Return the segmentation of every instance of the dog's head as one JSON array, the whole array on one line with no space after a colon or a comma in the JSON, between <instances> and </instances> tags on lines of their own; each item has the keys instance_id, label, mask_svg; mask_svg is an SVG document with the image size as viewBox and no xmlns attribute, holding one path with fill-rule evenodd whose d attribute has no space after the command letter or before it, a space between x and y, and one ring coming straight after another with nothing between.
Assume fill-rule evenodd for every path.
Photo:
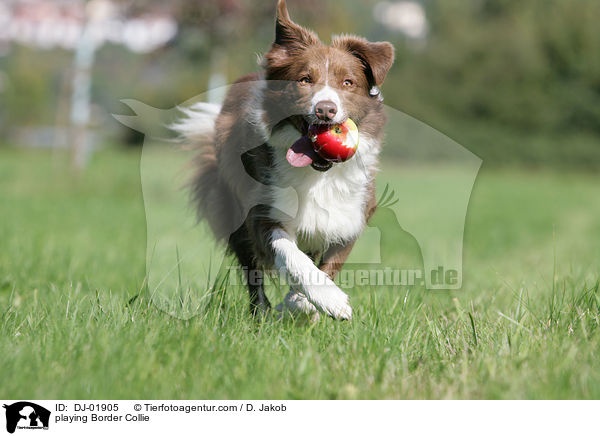
<instances>
[{"instance_id":1,"label":"dog's head","mask_svg":"<svg viewBox=\"0 0 600 436\"><path fill-rule=\"evenodd\" d=\"M279 0L277 7L276 28L275 40L270 50L265 54L263 64L266 80L281 84L271 88L272 96L290 113L299 114L291 117L301 133L305 134L309 124L340 124L350 117L360 128L360 122L372 111L382 105L379 90L394 59L394 47L388 42L370 42L361 37L346 35L334 37L330 46L323 44L315 33L293 22L288 13L284 0Z\"/></svg>"}]
</instances>

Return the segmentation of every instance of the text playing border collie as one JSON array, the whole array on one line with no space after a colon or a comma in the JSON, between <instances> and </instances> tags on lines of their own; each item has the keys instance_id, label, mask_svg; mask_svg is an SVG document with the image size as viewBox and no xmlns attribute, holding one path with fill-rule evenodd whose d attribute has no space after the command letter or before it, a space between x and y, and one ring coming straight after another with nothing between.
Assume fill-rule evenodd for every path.
<instances>
[{"instance_id":1,"label":"text playing border collie","mask_svg":"<svg viewBox=\"0 0 600 436\"><path fill-rule=\"evenodd\" d=\"M305 314L311 317L323 313L337 319L349 319L353 316L348 297L333 281L376 207L374 180L382 140L385 117L379 88L393 62L394 50L389 42L371 42L359 37L348 35L334 37L330 46L323 44L315 34L291 21L284 0L280 0L277 6L275 41L262 60L263 73L243 76L229 89L222 107L212 111L204 104L186 111L188 117L178 124L179 132L196 141L202 150L196 163L197 171L192 182L193 195L200 217L207 220L216 237L226 242L241 264L248 280L252 314L262 313L271 308L262 284L263 270L275 268L284 273L290 284L290 291L278 308L292 314ZM333 164L320 158L313 150L307 135L308 125L321 123L336 124L343 122L349 117L358 125L359 143L357 154L348 161ZM297 198L291 199L275 188L289 186L297 192ZM291 201L297 202L297 214L291 217L282 212ZM240 168L262 183L249 185L240 174ZM242 227L231 228L232 223L243 222Z\"/></svg>"}]
</instances>

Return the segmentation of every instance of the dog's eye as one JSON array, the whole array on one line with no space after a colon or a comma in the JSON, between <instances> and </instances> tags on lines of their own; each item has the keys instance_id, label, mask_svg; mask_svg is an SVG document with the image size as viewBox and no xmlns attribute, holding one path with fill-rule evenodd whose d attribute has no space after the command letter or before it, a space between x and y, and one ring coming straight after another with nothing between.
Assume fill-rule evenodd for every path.
<instances>
[{"instance_id":1,"label":"dog's eye","mask_svg":"<svg viewBox=\"0 0 600 436\"><path fill-rule=\"evenodd\" d=\"M304 77L302 77L298 82L302 84L308 84L312 83L310 77L306 76Z\"/></svg>"},{"instance_id":2,"label":"dog's eye","mask_svg":"<svg viewBox=\"0 0 600 436\"><path fill-rule=\"evenodd\" d=\"M345 81L344 79L343 85L346 87L352 87L353 85L353 84L352 80L348 79L346 79Z\"/></svg>"}]
</instances>

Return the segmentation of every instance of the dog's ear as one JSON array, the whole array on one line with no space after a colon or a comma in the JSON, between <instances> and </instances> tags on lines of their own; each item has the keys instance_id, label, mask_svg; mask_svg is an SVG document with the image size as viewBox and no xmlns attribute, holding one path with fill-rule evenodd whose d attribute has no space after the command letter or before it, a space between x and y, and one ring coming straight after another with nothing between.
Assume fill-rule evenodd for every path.
<instances>
[{"instance_id":1,"label":"dog's ear","mask_svg":"<svg viewBox=\"0 0 600 436\"><path fill-rule=\"evenodd\" d=\"M270 50L263 56L262 65L265 69L267 79L290 80L287 76L288 71L293 64L294 56L309 46L320 44L320 40L316 34L300 26L292 21L287 10L285 0L279 0L277 7L275 39Z\"/></svg>"},{"instance_id":2,"label":"dog's ear","mask_svg":"<svg viewBox=\"0 0 600 436\"><path fill-rule=\"evenodd\" d=\"M288 13L285 0L279 0L277 5L276 28L274 46L278 46L286 48L304 48L310 45L319 44L320 40L316 34L300 26L292 21Z\"/></svg>"},{"instance_id":3,"label":"dog's ear","mask_svg":"<svg viewBox=\"0 0 600 436\"><path fill-rule=\"evenodd\" d=\"M365 68L366 73L371 85L380 86L383 82L394 61L394 48L392 44L388 42L370 42L363 38L355 36L345 35L334 39L332 45L345 50L349 52L360 59Z\"/></svg>"}]
</instances>

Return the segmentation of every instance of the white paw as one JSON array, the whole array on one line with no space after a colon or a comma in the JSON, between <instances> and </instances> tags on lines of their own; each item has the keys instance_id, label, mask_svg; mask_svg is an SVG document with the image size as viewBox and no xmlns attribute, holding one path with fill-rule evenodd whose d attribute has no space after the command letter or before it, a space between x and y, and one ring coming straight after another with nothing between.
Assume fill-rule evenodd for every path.
<instances>
[{"instance_id":1,"label":"white paw","mask_svg":"<svg viewBox=\"0 0 600 436\"><path fill-rule=\"evenodd\" d=\"M288 310L292 312L299 312L308 314L311 313L318 313L317 309L313 304L308 301L307 297L297 290L293 289L284 297L284 303Z\"/></svg>"},{"instance_id":2,"label":"white paw","mask_svg":"<svg viewBox=\"0 0 600 436\"><path fill-rule=\"evenodd\" d=\"M285 297L283 302L277 305L275 309L279 312L281 318L294 317L292 318L305 317L310 321L317 321L319 318L319 313L315 306L309 302L307 298L304 295L297 291L292 289Z\"/></svg>"},{"instance_id":3,"label":"white paw","mask_svg":"<svg viewBox=\"0 0 600 436\"><path fill-rule=\"evenodd\" d=\"M352 309L349 303L349 297L332 282L325 285L310 286L309 289L304 289L304 292L310 302L314 304L318 310L336 319L349 320L352 318Z\"/></svg>"}]
</instances>

